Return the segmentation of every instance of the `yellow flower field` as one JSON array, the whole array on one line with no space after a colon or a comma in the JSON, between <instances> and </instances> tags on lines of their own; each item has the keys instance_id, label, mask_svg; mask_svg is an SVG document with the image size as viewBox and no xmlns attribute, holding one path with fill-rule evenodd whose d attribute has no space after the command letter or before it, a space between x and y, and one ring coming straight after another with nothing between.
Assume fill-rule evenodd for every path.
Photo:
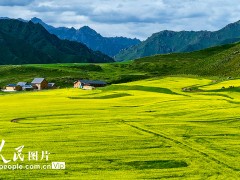
<instances>
[{"instance_id":1,"label":"yellow flower field","mask_svg":"<svg viewBox=\"0 0 240 180\"><path fill-rule=\"evenodd\" d=\"M0 179L33 179L33 176L37 179L88 179L162 179L166 178L179 179L240 179L240 93L237 86L240 86L240 80L231 80L213 84L212 80L201 78L175 77L167 77L160 79L151 79L115 85L91 91L86 91L78 89L63 89L0 95L0 138L5 140L6 142L0 154L11 161L16 147L24 145L23 152L25 161L10 162L9 164L38 164L42 165L54 162L66 162L66 170L43 169L27 170L0 170ZM36 150L40 152L49 151L49 160L28 161L27 152ZM197 86L200 91L183 92L181 88ZM221 86L235 85L234 90L229 89L221 90ZM0 156L0 166L4 164Z\"/></svg>"}]
</instances>

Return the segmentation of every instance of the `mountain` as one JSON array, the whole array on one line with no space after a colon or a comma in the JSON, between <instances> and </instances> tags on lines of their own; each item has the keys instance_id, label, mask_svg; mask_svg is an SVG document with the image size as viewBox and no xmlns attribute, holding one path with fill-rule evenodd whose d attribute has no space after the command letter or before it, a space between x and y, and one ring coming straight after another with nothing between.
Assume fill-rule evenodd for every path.
<instances>
[{"instance_id":1,"label":"mountain","mask_svg":"<svg viewBox=\"0 0 240 180\"><path fill-rule=\"evenodd\" d=\"M106 55L99 52L92 51L84 45L80 43L66 40L61 40L56 36L51 34L43 27L39 24L35 24L31 22L24 22L20 20L6 19L0 19L0 64L32 64L41 63L39 64L48 63L57 63L90 62L94 63L107 62L113 62L114 60Z\"/></svg>"},{"instance_id":2,"label":"mountain","mask_svg":"<svg viewBox=\"0 0 240 180\"><path fill-rule=\"evenodd\" d=\"M178 75L192 75L207 76L230 77L228 76L239 77L240 75L240 70L239 66L240 62L240 43L233 43L235 44L230 44L213 47L197 51L192 52L178 53L174 53L161 55L157 55L140 58L133 61L131 61L132 66L131 68L135 70L143 71L148 74L149 72L153 76Z\"/></svg>"},{"instance_id":3,"label":"mountain","mask_svg":"<svg viewBox=\"0 0 240 180\"><path fill-rule=\"evenodd\" d=\"M177 32L165 30L154 34L145 41L144 41L138 45L123 50L114 58L118 61L130 60L153 55L158 54L164 54L180 52L189 52L199 50L206 48L240 41L240 21L233 23L228 25L220 30L212 32L210 31L183 31Z\"/></svg>"},{"instance_id":4,"label":"mountain","mask_svg":"<svg viewBox=\"0 0 240 180\"><path fill-rule=\"evenodd\" d=\"M91 49L97 51L99 51L112 57L116 55L118 53L123 49L139 44L141 41L137 39L133 39L122 37L104 37L102 36L94 30L87 26L85 26L77 30L78 29L72 28L68 28L62 27L56 28L45 23L40 19L35 17L31 19L32 22L36 24L38 23L45 27L51 34L55 34L57 36L61 39L65 39L73 41L81 42L87 46Z\"/></svg>"}]
</instances>

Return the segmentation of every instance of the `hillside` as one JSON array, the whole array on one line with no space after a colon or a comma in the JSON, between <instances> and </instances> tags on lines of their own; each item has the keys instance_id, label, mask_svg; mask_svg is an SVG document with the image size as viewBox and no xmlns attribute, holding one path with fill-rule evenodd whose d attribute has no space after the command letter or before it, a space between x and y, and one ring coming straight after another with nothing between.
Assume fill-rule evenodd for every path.
<instances>
[{"instance_id":1,"label":"hillside","mask_svg":"<svg viewBox=\"0 0 240 180\"><path fill-rule=\"evenodd\" d=\"M40 19L36 18L32 18L31 21L36 24L38 23L42 25L47 30L52 34L54 34L60 38L61 39L65 39L73 41L81 42L87 46L91 49L97 51L99 51L112 57L119 53L121 51L120 50L139 44L141 41L137 39L133 39L122 37L104 37L98 33L94 30L87 26L85 26L79 29L62 27L56 28L45 23Z\"/></svg>"},{"instance_id":2,"label":"hillside","mask_svg":"<svg viewBox=\"0 0 240 180\"><path fill-rule=\"evenodd\" d=\"M210 47L231 43L238 42L240 39L240 21L230 24L218 31L211 32L209 31L183 31L177 32L165 30L154 34L145 41L144 41L138 45L129 48L121 51L115 58L118 61L130 60L148 56L159 54L166 54L175 52L190 52L203 49Z\"/></svg>"},{"instance_id":3,"label":"hillside","mask_svg":"<svg viewBox=\"0 0 240 180\"><path fill-rule=\"evenodd\" d=\"M236 44L231 44L219 46L198 51L186 53L176 53L164 55L158 55L147 57L142 58L136 60L132 62L133 69L140 69L153 75L167 75L184 74L188 74L206 76L231 76L240 77L240 69L238 68L240 63L240 43L234 43Z\"/></svg>"},{"instance_id":4,"label":"hillside","mask_svg":"<svg viewBox=\"0 0 240 180\"><path fill-rule=\"evenodd\" d=\"M148 73L138 69L133 69L131 64L108 63L100 64L71 63L67 64L66 63L62 64L42 64L20 65L0 65L0 89L8 84L13 83L22 82L20 81L26 82L30 82L36 77L42 77L46 78L50 82L54 82L62 88L67 87L72 87L74 81L81 79L103 80L109 83L117 83L133 81L153 77L148 75Z\"/></svg>"},{"instance_id":5,"label":"hillside","mask_svg":"<svg viewBox=\"0 0 240 180\"><path fill-rule=\"evenodd\" d=\"M6 19L0 19L0 64L31 64L42 63L40 64L49 63L68 63L81 62L88 63L113 62L113 59L99 52L92 51L84 45L80 43L75 42L66 40L61 40L44 29L41 25L30 22L23 22L18 20Z\"/></svg>"}]
</instances>

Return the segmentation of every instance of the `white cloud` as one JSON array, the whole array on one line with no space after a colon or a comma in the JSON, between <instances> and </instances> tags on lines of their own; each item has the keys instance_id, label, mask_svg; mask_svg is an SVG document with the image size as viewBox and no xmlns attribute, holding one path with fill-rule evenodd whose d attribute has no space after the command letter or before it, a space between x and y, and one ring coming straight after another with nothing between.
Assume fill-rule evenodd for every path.
<instances>
[{"instance_id":1,"label":"white cloud","mask_svg":"<svg viewBox=\"0 0 240 180\"><path fill-rule=\"evenodd\" d=\"M36 1L32 0L7 0L9 1L1 0L0 5L0 16L6 17L30 19L31 17L36 16L42 19L47 23L57 26L63 26L79 28L84 25L90 26L103 35L108 36L119 36L136 37L144 39L151 35L151 34L165 29L178 31L181 30L216 30L230 23L240 19L240 5L238 5L238 0L233 0L229 1L223 0L143 0L91 0L40 0Z\"/></svg>"},{"instance_id":2,"label":"white cloud","mask_svg":"<svg viewBox=\"0 0 240 180\"><path fill-rule=\"evenodd\" d=\"M13 6L15 7L9 6L0 6L0 17L6 17L15 18L30 19L30 18L35 16L39 14L35 12L27 9L25 7L19 6Z\"/></svg>"}]
</instances>

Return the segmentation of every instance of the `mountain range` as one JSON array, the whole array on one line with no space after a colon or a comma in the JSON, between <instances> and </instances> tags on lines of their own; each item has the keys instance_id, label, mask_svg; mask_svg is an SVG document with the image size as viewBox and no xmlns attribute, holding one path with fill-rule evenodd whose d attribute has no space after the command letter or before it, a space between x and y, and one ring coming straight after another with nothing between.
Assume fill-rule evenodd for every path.
<instances>
[{"instance_id":1,"label":"mountain range","mask_svg":"<svg viewBox=\"0 0 240 180\"><path fill-rule=\"evenodd\" d=\"M210 31L183 31L177 32L165 30L154 34L146 40L137 45L131 47L123 50L115 56L115 60L119 61L123 61L141 58L142 57L150 56L158 54L164 54L180 52L190 52L207 48L219 45L227 44L236 42L240 41L240 21L230 24L223 28L217 31L212 32Z\"/></svg>"},{"instance_id":2,"label":"mountain range","mask_svg":"<svg viewBox=\"0 0 240 180\"><path fill-rule=\"evenodd\" d=\"M85 45L81 43L76 42L67 40L61 40L56 36L48 32L43 26L39 24L35 24L31 21L27 22L20 20L2 18L0 21L0 64L33 64L40 63L38 64L51 63L79 63L77 62L91 63L114 62L114 60L108 56L100 52L94 51L90 49Z\"/></svg>"},{"instance_id":3,"label":"mountain range","mask_svg":"<svg viewBox=\"0 0 240 180\"><path fill-rule=\"evenodd\" d=\"M21 19L0 18L0 64L25 64L29 63L33 64L40 63L61 63L84 62L89 63L110 62L114 62L114 60L101 52L91 50L86 44L89 46L94 46L95 49L106 51L118 61L123 61L141 58L158 54L165 54L183 52L190 52L207 48L236 42L240 41L240 21L232 23L217 31L182 31L178 32L166 30L154 34L146 40L142 42L136 39L130 39L121 37L111 38L107 38L103 37L95 31L87 26L82 27L78 30L71 28L62 27L56 28L45 23L41 19L33 18L29 21ZM84 44L76 41L84 41ZM120 51L115 57L116 51ZM135 40L136 45L133 45ZM125 47L130 47L128 48L122 49ZM72 41L66 39L68 39L74 40Z\"/></svg>"},{"instance_id":4,"label":"mountain range","mask_svg":"<svg viewBox=\"0 0 240 180\"><path fill-rule=\"evenodd\" d=\"M120 50L128 48L134 45L138 45L141 41L137 39L133 39L122 37L104 37L102 36L94 30L87 26L85 26L79 29L62 27L56 28L43 22L41 19L35 17L31 19L32 22L36 24L38 23L42 25L46 30L62 39L63 39L80 42L84 44L94 51L99 51L112 57L119 53L121 51Z\"/></svg>"}]
</instances>

